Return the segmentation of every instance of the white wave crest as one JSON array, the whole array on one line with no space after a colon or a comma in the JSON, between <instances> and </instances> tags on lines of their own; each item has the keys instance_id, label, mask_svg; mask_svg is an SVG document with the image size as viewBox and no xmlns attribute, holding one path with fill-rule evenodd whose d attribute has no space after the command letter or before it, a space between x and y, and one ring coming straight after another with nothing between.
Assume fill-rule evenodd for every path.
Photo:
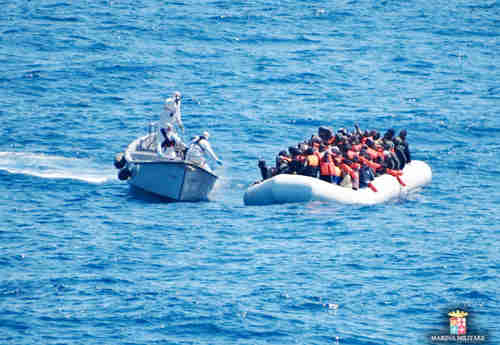
<instances>
[{"instance_id":1,"label":"white wave crest","mask_svg":"<svg viewBox=\"0 0 500 345\"><path fill-rule=\"evenodd\" d=\"M90 183L99 184L115 179L116 175L111 165L107 168L89 159L61 157L42 154L23 152L0 152L0 170L6 171L13 174L21 174L34 176L51 179L69 179L78 180Z\"/></svg>"}]
</instances>

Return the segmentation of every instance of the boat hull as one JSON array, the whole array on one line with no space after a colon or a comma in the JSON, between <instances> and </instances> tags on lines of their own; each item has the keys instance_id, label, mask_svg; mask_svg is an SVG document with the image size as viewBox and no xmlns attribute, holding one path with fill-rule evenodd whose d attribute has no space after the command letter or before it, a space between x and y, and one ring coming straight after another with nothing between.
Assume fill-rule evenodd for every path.
<instances>
[{"instance_id":1,"label":"boat hull","mask_svg":"<svg viewBox=\"0 0 500 345\"><path fill-rule=\"evenodd\" d=\"M372 183L378 191L374 192L369 188L365 188L358 190L349 189L314 178L298 175L281 174L250 187L244 194L244 201L245 205L264 205L314 201L332 201L347 204L374 204L381 203L405 194L412 190L423 186L431 182L432 178L432 172L430 167L425 162L419 161L413 161L405 166L401 179L406 186L402 186L395 177L386 174L376 178Z\"/></svg>"},{"instance_id":2,"label":"boat hull","mask_svg":"<svg viewBox=\"0 0 500 345\"><path fill-rule=\"evenodd\" d=\"M127 170L122 179L126 179L130 185L150 193L155 194L176 201L194 201L207 200L210 192L212 191L218 177L210 171L192 162L179 159L169 159L157 154L154 138L153 134L149 134L133 141L127 148L123 156L126 166L120 171Z\"/></svg>"},{"instance_id":3,"label":"boat hull","mask_svg":"<svg viewBox=\"0 0 500 345\"><path fill-rule=\"evenodd\" d=\"M128 168L132 174L127 183L133 186L154 194L177 201L194 201L207 200L209 195L215 184L217 177L202 168L184 161L167 161L139 162L130 162Z\"/></svg>"}]
</instances>

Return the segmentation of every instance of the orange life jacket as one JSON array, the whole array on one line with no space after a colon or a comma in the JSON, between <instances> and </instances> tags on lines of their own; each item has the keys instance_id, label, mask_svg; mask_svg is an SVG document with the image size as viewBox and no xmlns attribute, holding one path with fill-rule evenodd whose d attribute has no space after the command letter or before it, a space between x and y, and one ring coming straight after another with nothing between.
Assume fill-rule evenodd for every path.
<instances>
[{"instance_id":1,"label":"orange life jacket","mask_svg":"<svg viewBox=\"0 0 500 345\"><path fill-rule=\"evenodd\" d=\"M341 169L344 173L348 173L351 177L353 180L357 180L359 177L357 173L348 165L344 163L343 162L340 166Z\"/></svg>"},{"instance_id":2,"label":"orange life jacket","mask_svg":"<svg viewBox=\"0 0 500 345\"><path fill-rule=\"evenodd\" d=\"M375 171L379 170L382 166L381 165L370 160L364 157L360 156L360 160L363 164L368 166L374 170Z\"/></svg>"},{"instance_id":3,"label":"orange life jacket","mask_svg":"<svg viewBox=\"0 0 500 345\"><path fill-rule=\"evenodd\" d=\"M352 145L352 149L357 152L359 152L361 150L362 146L362 144L355 144L357 145Z\"/></svg>"},{"instance_id":4,"label":"orange life jacket","mask_svg":"<svg viewBox=\"0 0 500 345\"><path fill-rule=\"evenodd\" d=\"M320 175L325 176L339 176L342 174L341 173L340 169L336 166L335 165L331 159L331 157L322 160L320 164Z\"/></svg>"},{"instance_id":5,"label":"orange life jacket","mask_svg":"<svg viewBox=\"0 0 500 345\"><path fill-rule=\"evenodd\" d=\"M353 158L356 157L358 156L358 153L352 150L348 150L350 151L347 151L347 157L351 160L355 159Z\"/></svg>"},{"instance_id":6,"label":"orange life jacket","mask_svg":"<svg viewBox=\"0 0 500 345\"><path fill-rule=\"evenodd\" d=\"M364 137L361 139L361 143L363 144L367 144L365 143L369 140L367 139L373 140L373 137L369 136L370 137Z\"/></svg>"},{"instance_id":7,"label":"orange life jacket","mask_svg":"<svg viewBox=\"0 0 500 345\"><path fill-rule=\"evenodd\" d=\"M340 166L340 165L343 161L344 159L342 155L338 155L333 158L336 165L339 166Z\"/></svg>"},{"instance_id":8,"label":"orange life jacket","mask_svg":"<svg viewBox=\"0 0 500 345\"><path fill-rule=\"evenodd\" d=\"M319 159L317 154L311 154L307 156L306 157L307 165L311 167L318 167L319 165Z\"/></svg>"},{"instance_id":9,"label":"orange life jacket","mask_svg":"<svg viewBox=\"0 0 500 345\"><path fill-rule=\"evenodd\" d=\"M372 160L374 160L378 158L380 156L378 151L375 150L369 147L367 147L365 152L369 155Z\"/></svg>"}]
</instances>

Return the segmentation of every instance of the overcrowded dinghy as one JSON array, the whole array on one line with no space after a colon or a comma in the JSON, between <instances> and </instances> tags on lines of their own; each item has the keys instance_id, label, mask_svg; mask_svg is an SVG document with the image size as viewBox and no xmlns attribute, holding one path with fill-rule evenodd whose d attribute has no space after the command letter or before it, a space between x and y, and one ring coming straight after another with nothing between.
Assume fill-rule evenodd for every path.
<instances>
[{"instance_id":1,"label":"overcrowded dinghy","mask_svg":"<svg viewBox=\"0 0 500 345\"><path fill-rule=\"evenodd\" d=\"M424 162L412 159L407 138L407 132L404 128L396 137L395 130L391 128L382 136L375 130L361 130L357 124L352 132L342 128L335 133L328 127L318 127L318 135L312 135L310 139L289 147L287 151L283 149L276 157L276 166L268 168L264 160L260 160L258 165L262 176L262 180L250 186L244 195L244 204L249 205L263 205L313 201L333 201L346 204L375 204L399 197L430 182L432 178L431 168Z\"/></svg>"},{"instance_id":2,"label":"overcrowded dinghy","mask_svg":"<svg viewBox=\"0 0 500 345\"><path fill-rule=\"evenodd\" d=\"M371 182L378 192L376 192L369 188L355 190L330 183L309 176L285 174L280 174L251 186L244 194L244 205L264 205L314 201L332 201L347 204L363 204L368 205L380 203L402 196L431 182L432 178L431 168L425 162L414 160L405 166L400 177L405 186L401 184L396 177L386 174L377 177Z\"/></svg>"}]
</instances>

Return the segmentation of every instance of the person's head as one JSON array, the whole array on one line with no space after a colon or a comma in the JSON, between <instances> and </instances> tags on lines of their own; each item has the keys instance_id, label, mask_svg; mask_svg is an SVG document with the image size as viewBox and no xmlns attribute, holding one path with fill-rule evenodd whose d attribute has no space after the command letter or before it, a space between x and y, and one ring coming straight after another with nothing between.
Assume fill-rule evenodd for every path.
<instances>
[{"instance_id":1,"label":"person's head","mask_svg":"<svg viewBox=\"0 0 500 345\"><path fill-rule=\"evenodd\" d=\"M389 131L388 129L384 135L384 138L388 139L392 139L395 133L394 129L390 128Z\"/></svg>"},{"instance_id":2,"label":"person's head","mask_svg":"<svg viewBox=\"0 0 500 345\"><path fill-rule=\"evenodd\" d=\"M177 101L181 99L181 93L179 91L175 91L177 92L174 92L173 98Z\"/></svg>"},{"instance_id":3,"label":"person's head","mask_svg":"<svg viewBox=\"0 0 500 345\"><path fill-rule=\"evenodd\" d=\"M305 143L300 143L298 146L300 152L304 153L308 148L308 145Z\"/></svg>"},{"instance_id":4,"label":"person's head","mask_svg":"<svg viewBox=\"0 0 500 345\"><path fill-rule=\"evenodd\" d=\"M314 152L313 148L310 148L310 147L304 152L308 155L312 155Z\"/></svg>"},{"instance_id":5,"label":"person's head","mask_svg":"<svg viewBox=\"0 0 500 345\"><path fill-rule=\"evenodd\" d=\"M404 129L400 131L399 135L400 139L401 137L404 141L407 135L407 131L408 130Z\"/></svg>"},{"instance_id":6,"label":"person's head","mask_svg":"<svg viewBox=\"0 0 500 345\"><path fill-rule=\"evenodd\" d=\"M310 140L310 144L318 143L318 144L322 142L322 140L319 136L315 135L312 135Z\"/></svg>"},{"instance_id":7,"label":"person's head","mask_svg":"<svg viewBox=\"0 0 500 345\"><path fill-rule=\"evenodd\" d=\"M290 146L288 149L289 152L292 157L298 156L299 152L298 148L294 147L295 146Z\"/></svg>"},{"instance_id":8,"label":"person's head","mask_svg":"<svg viewBox=\"0 0 500 345\"><path fill-rule=\"evenodd\" d=\"M288 156L287 152L283 150L284 151L280 151L278 155L281 156Z\"/></svg>"},{"instance_id":9,"label":"person's head","mask_svg":"<svg viewBox=\"0 0 500 345\"><path fill-rule=\"evenodd\" d=\"M210 135L208 131L204 131L202 135L205 139L209 139Z\"/></svg>"}]
</instances>

